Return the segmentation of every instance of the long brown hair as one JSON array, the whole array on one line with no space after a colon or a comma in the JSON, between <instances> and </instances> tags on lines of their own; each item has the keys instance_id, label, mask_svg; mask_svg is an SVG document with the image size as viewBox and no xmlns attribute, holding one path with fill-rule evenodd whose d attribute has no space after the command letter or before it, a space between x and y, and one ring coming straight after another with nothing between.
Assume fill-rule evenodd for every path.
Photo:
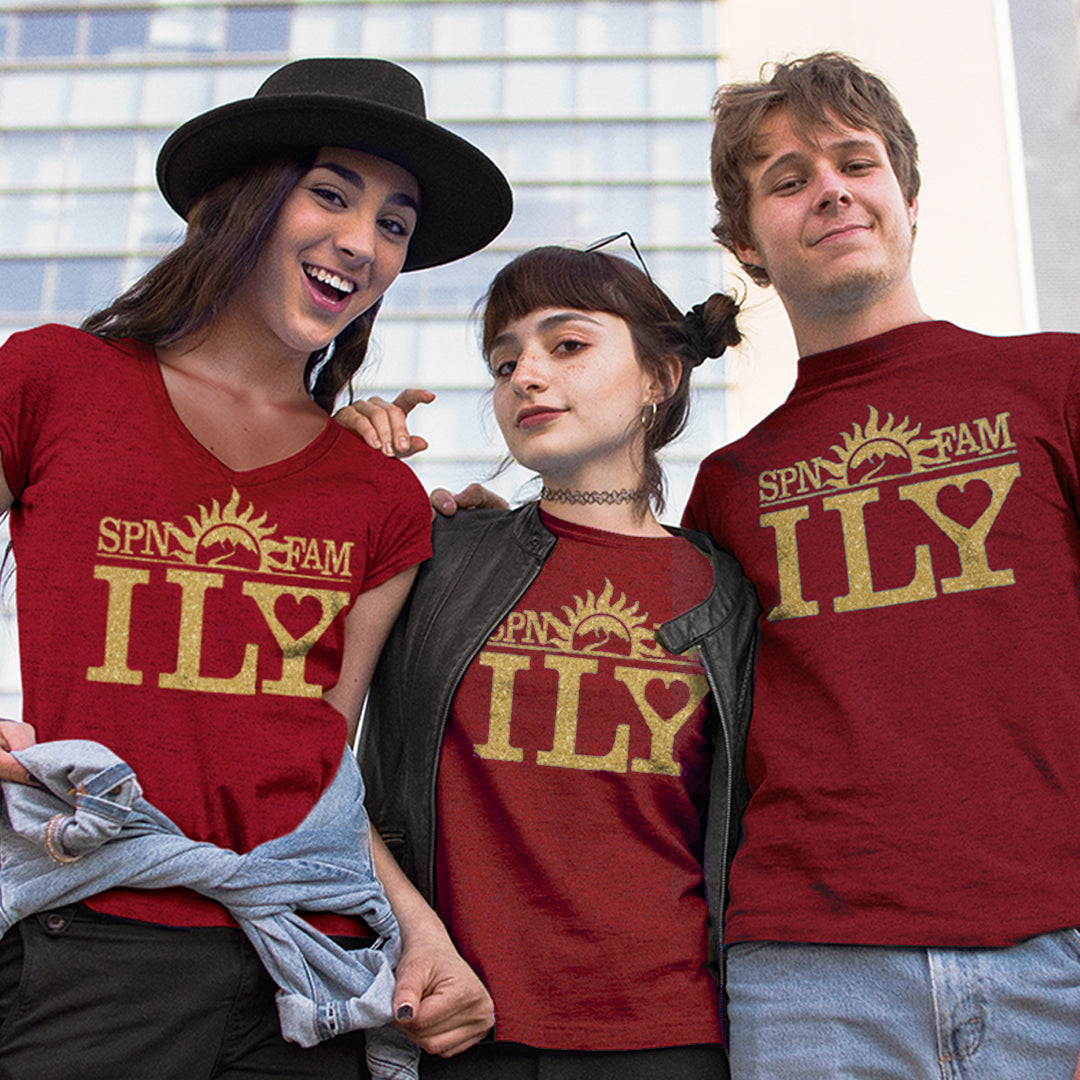
<instances>
[{"instance_id":1,"label":"long brown hair","mask_svg":"<svg viewBox=\"0 0 1080 1080\"><path fill-rule=\"evenodd\" d=\"M154 346L170 345L209 326L224 308L240 282L252 272L275 225L285 200L315 161L315 151L299 156L280 156L264 160L229 178L201 198L190 211L185 239L110 305L89 315L81 325L84 330L106 339L133 338ZM304 371L305 387L319 406L330 412L336 397L363 363L380 300L349 324L330 345L310 355Z\"/></svg>"},{"instance_id":2,"label":"long brown hair","mask_svg":"<svg viewBox=\"0 0 1080 1080\"><path fill-rule=\"evenodd\" d=\"M585 251L555 246L538 247L517 257L498 272L483 301L482 346L486 358L497 335L510 323L542 308L566 308L609 313L623 319L629 328L639 366L665 387L665 396L644 432L644 465L638 504L642 510L651 503L659 511L664 507L664 480L656 452L676 438L684 429L689 415L690 372L707 357L717 357L742 339L735 320L740 306L734 298L720 291L686 315L641 270L623 258L599 251ZM671 385L668 357L678 358L681 366L677 384Z\"/></svg>"}]
</instances>

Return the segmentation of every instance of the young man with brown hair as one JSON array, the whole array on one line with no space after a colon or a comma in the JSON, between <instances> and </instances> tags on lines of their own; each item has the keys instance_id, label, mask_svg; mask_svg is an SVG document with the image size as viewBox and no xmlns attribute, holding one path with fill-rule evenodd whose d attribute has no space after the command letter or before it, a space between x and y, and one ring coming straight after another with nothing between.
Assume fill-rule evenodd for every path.
<instances>
[{"instance_id":1,"label":"young man with brown hair","mask_svg":"<svg viewBox=\"0 0 1080 1080\"><path fill-rule=\"evenodd\" d=\"M797 382L785 404L740 440L703 462L684 521L711 534L740 559L763 601L754 711L747 748L744 826L731 869L726 931L733 1076L738 1080L834 1080L839 1077L1043 1080L1071 1075L1080 1041L1080 738L1080 525L1080 338L1062 333L991 339L930 318L919 305L910 272L919 185L915 137L889 87L846 57L829 53L776 66L762 81L723 87L717 95L712 163L720 217L714 231L757 283L774 285L790 318L801 357Z\"/></svg>"}]
</instances>

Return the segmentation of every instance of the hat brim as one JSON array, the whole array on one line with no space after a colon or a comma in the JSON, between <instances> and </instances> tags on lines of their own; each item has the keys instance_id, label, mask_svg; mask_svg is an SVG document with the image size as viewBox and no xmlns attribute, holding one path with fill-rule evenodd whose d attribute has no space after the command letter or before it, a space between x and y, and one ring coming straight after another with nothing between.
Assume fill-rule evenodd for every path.
<instances>
[{"instance_id":1,"label":"hat brim","mask_svg":"<svg viewBox=\"0 0 1080 1080\"><path fill-rule=\"evenodd\" d=\"M167 138L157 160L157 181L168 203L184 218L200 197L255 160L277 153L336 146L367 152L393 162L414 175L420 188L421 210L403 269L413 270L447 263L483 248L503 230L510 218L513 204L510 186L497 166L475 146L439 125L408 112L375 103L356 103L328 94L298 94L285 99L255 98L223 105L184 124Z\"/></svg>"}]
</instances>

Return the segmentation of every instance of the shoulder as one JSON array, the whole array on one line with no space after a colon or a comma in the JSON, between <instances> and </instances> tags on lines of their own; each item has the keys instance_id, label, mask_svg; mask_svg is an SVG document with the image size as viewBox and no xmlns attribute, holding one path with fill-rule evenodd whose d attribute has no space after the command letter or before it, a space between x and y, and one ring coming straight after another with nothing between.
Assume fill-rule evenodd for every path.
<instances>
[{"instance_id":1,"label":"shoulder","mask_svg":"<svg viewBox=\"0 0 1080 1080\"><path fill-rule=\"evenodd\" d=\"M388 492L397 491L406 493L410 499L419 499L428 508L428 499L422 484L411 467L403 461L391 458L367 445L361 438L338 424L330 423L327 430L331 441L329 451L334 468L346 471L353 479L378 492Z\"/></svg>"},{"instance_id":2,"label":"shoulder","mask_svg":"<svg viewBox=\"0 0 1080 1080\"><path fill-rule=\"evenodd\" d=\"M1027 348L1068 348L1074 350L1080 349L1080 334L1061 331L1044 331L1029 333L994 335L980 332L962 327L950 322L942 321L931 325L939 330L942 340L966 343L975 347L984 346L992 347L997 346Z\"/></svg>"},{"instance_id":3,"label":"shoulder","mask_svg":"<svg viewBox=\"0 0 1080 1080\"><path fill-rule=\"evenodd\" d=\"M460 510L451 517L436 514L433 526L433 543L436 553L466 546L501 544L509 542L523 543L528 547L532 546L531 541L539 541L542 547L555 539L542 524L535 503L529 503L515 509L474 509Z\"/></svg>"},{"instance_id":4,"label":"shoulder","mask_svg":"<svg viewBox=\"0 0 1080 1080\"><path fill-rule=\"evenodd\" d=\"M934 363L942 384L951 387L966 380L980 394L996 392L1008 395L1008 400L1023 401L1054 411L1065 401L1074 401L1080 393L1080 334L1053 331L1007 336L991 336L950 326L947 351L942 354L943 363Z\"/></svg>"},{"instance_id":5,"label":"shoulder","mask_svg":"<svg viewBox=\"0 0 1080 1080\"><path fill-rule=\"evenodd\" d=\"M968 358L975 355L981 358L999 358L1006 363L1019 363L1028 358L1044 358L1051 362L1058 360L1070 366L1080 359L1080 334L1049 331L1026 334L997 336L984 334L958 327L950 323L941 323L938 339L942 350Z\"/></svg>"},{"instance_id":6,"label":"shoulder","mask_svg":"<svg viewBox=\"0 0 1080 1080\"><path fill-rule=\"evenodd\" d=\"M507 581L532 572L545 561L555 543L555 538L540 522L536 503L530 503L514 510L496 509L460 510L450 518L436 515L432 527L432 557L421 569L417 584L418 591L439 586L448 581L453 589L464 587L463 580L468 578L470 588L501 589Z\"/></svg>"},{"instance_id":7,"label":"shoulder","mask_svg":"<svg viewBox=\"0 0 1080 1080\"><path fill-rule=\"evenodd\" d=\"M48 324L12 334L0 348L0 363L8 372L27 366L39 379L69 379L76 374L80 380L90 378L102 367L126 366L138 360L145 347L129 340L108 341L74 327L58 324Z\"/></svg>"},{"instance_id":8,"label":"shoulder","mask_svg":"<svg viewBox=\"0 0 1080 1080\"><path fill-rule=\"evenodd\" d=\"M133 356L141 346L128 339L111 340L102 338L72 326L55 324L46 324L12 334L3 345L3 351L16 353L54 351L65 353L73 351L82 352L99 352L104 355L113 354Z\"/></svg>"},{"instance_id":9,"label":"shoulder","mask_svg":"<svg viewBox=\"0 0 1080 1080\"><path fill-rule=\"evenodd\" d=\"M715 523L712 519L712 510L723 492L736 488L745 477L754 473L748 452L754 444L757 428L741 439L718 449L706 456L699 466L683 518L683 525L697 529L703 528L715 529Z\"/></svg>"},{"instance_id":10,"label":"shoulder","mask_svg":"<svg viewBox=\"0 0 1080 1080\"><path fill-rule=\"evenodd\" d=\"M1009 350L1015 355L1021 356L1028 354L1060 359L1074 366L1080 360L1080 334L1064 332L1054 332L1048 331L1035 334L1025 335L1004 339Z\"/></svg>"},{"instance_id":11,"label":"shoulder","mask_svg":"<svg viewBox=\"0 0 1080 1080\"><path fill-rule=\"evenodd\" d=\"M73 327L56 324L49 324L13 334L0 347L0 380L12 394L22 395L24 402L53 400L63 396L74 396L86 404L98 391L108 397L116 394L123 378L134 375L141 365L140 351L143 347L132 341L108 342Z\"/></svg>"},{"instance_id":12,"label":"shoulder","mask_svg":"<svg viewBox=\"0 0 1080 1080\"><path fill-rule=\"evenodd\" d=\"M303 503L302 513L319 522L321 527L349 533L365 544L371 567L404 569L430 556L431 509L426 491L411 467L368 447L359 437L330 419L319 438L289 461L276 493L287 505L291 499ZM365 581L365 591L378 582Z\"/></svg>"}]
</instances>

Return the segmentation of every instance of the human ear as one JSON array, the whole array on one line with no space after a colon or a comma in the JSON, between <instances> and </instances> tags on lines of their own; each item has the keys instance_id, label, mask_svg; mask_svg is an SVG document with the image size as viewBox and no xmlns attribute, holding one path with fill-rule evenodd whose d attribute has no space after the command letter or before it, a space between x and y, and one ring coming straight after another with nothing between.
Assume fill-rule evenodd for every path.
<instances>
[{"instance_id":1,"label":"human ear","mask_svg":"<svg viewBox=\"0 0 1080 1080\"><path fill-rule=\"evenodd\" d=\"M678 386L682 373L682 361L671 353L660 358L660 371L657 377L651 381L648 389L652 396L650 402L662 402L672 395Z\"/></svg>"},{"instance_id":2,"label":"human ear","mask_svg":"<svg viewBox=\"0 0 1080 1080\"><path fill-rule=\"evenodd\" d=\"M736 254L740 262L765 270L764 263L760 251L754 247L736 240L734 247Z\"/></svg>"}]
</instances>

